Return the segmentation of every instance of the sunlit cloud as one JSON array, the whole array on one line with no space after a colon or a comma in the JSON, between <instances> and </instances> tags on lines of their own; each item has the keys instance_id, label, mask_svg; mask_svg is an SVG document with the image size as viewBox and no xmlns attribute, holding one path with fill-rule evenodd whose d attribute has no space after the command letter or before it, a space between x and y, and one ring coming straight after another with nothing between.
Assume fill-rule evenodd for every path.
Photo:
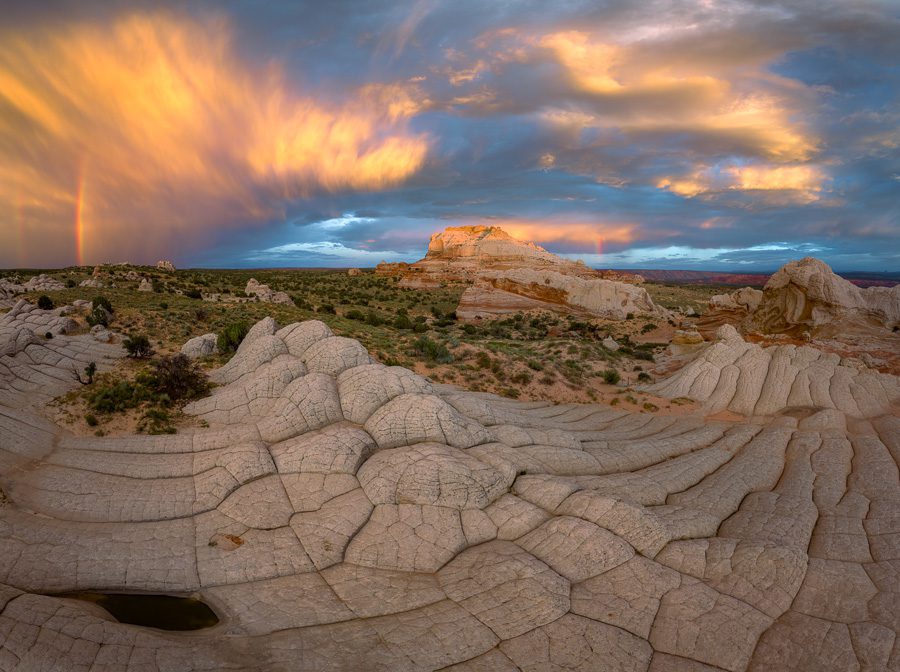
<instances>
[{"instance_id":1,"label":"sunlit cloud","mask_svg":"<svg viewBox=\"0 0 900 672\"><path fill-rule=\"evenodd\" d=\"M810 165L779 166L775 165L730 165L722 167L718 166L699 169L685 177L667 177L660 180L656 186L687 198L701 197L712 197L724 193L737 191L748 192L762 192L760 197L768 203L810 203L820 199L826 177L821 167Z\"/></svg>"},{"instance_id":2,"label":"sunlit cloud","mask_svg":"<svg viewBox=\"0 0 900 672\"><path fill-rule=\"evenodd\" d=\"M375 83L342 102L336 95L326 100L296 89L276 62L257 70L236 57L230 24L222 18L190 19L172 13L122 15L111 24L81 23L0 34L0 215L20 218L31 240L43 242L29 252L32 264L108 261L144 261L197 247L229 227L257 225L281 216L287 202L323 192L385 189L401 183L421 168L428 150L428 137L406 130L406 120L418 110L410 94L395 87L381 88ZM0 262L11 263L15 232L6 227L0 233Z\"/></svg>"}]
</instances>

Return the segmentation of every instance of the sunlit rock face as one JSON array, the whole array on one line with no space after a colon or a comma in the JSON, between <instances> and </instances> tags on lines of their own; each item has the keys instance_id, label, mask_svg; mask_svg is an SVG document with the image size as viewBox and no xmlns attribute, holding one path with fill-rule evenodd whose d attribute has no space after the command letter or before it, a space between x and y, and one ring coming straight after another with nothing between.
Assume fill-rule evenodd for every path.
<instances>
[{"instance_id":1,"label":"sunlit rock face","mask_svg":"<svg viewBox=\"0 0 900 672\"><path fill-rule=\"evenodd\" d=\"M900 286L860 288L832 272L831 268L820 260L810 257L786 264L769 279L764 288L761 301L753 314L753 325L766 332L782 332L807 329L815 330L828 325L851 323L891 328L900 322Z\"/></svg>"},{"instance_id":2,"label":"sunlit rock face","mask_svg":"<svg viewBox=\"0 0 900 672\"><path fill-rule=\"evenodd\" d=\"M472 282L486 272L516 269L549 270L577 277L604 277L603 273L589 268L580 261L572 261L556 255L533 243L516 239L497 226L460 226L448 228L431 236L425 258L413 264L381 264L375 272L385 275L399 275L401 287L423 288L440 286L449 282ZM617 279L637 282L641 280L638 276L616 273Z\"/></svg>"},{"instance_id":3,"label":"sunlit rock face","mask_svg":"<svg viewBox=\"0 0 900 672\"><path fill-rule=\"evenodd\" d=\"M546 310L619 320L625 319L629 313L666 317L667 311L655 305L646 290L631 284L598 278L584 278L555 271L521 268L511 270L482 272L474 284L466 289L461 298L456 313L462 319L473 319L529 310Z\"/></svg>"},{"instance_id":4,"label":"sunlit rock face","mask_svg":"<svg viewBox=\"0 0 900 672\"><path fill-rule=\"evenodd\" d=\"M896 511L900 505L898 379L842 365L812 348L760 348L727 327L683 369L658 385L661 395L695 397L705 408L679 417L625 412L614 407L517 401L436 385L406 369L380 365L354 340L334 336L324 323L313 321L280 327L270 318L255 326L230 362L212 375L221 385L185 409L209 425L170 436L72 437L40 415L46 402L75 384L67 372L92 360L106 368L122 350L84 336L29 339L33 311L23 308L2 323L0 359L0 670L134 669L161 670L729 670L888 670L899 663ZM46 595L75 590L198 594L222 618L220 626L191 637L114 622L89 604Z\"/></svg>"}]
</instances>

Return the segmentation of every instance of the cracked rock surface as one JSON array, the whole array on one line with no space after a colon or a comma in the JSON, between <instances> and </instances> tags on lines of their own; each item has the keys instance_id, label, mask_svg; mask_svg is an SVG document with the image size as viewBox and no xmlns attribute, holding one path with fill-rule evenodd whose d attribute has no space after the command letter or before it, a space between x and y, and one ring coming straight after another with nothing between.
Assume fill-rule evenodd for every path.
<instances>
[{"instance_id":1,"label":"cracked rock surface","mask_svg":"<svg viewBox=\"0 0 900 672\"><path fill-rule=\"evenodd\" d=\"M703 406L692 415L660 416L591 405L520 402L438 386L403 368L381 366L354 340L335 336L321 321L279 326L270 317L255 326L230 362L211 375L220 387L186 408L209 425L170 436L73 437L40 415L45 403L76 385L70 373L95 360L103 369L123 352L90 336L67 336L66 317L22 303L0 319L0 670L255 670L736 672L785 670L884 671L900 669L900 429L898 380L803 346L758 347L726 328L684 368L652 388L662 396L695 398ZM95 605L53 595L78 590L196 594L216 610L222 623L207 630L177 633L119 623Z\"/></svg>"}]
</instances>

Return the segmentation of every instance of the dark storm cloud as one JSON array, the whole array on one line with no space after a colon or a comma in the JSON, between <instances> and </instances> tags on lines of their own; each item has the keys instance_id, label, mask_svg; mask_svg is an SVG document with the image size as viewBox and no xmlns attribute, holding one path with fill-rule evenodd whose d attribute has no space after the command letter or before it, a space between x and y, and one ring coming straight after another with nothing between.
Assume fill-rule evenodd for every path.
<instances>
[{"instance_id":1,"label":"dark storm cloud","mask_svg":"<svg viewBox=\"0 0 900 672\"><path fill-rule=\"evenodd\" d=\"M190 151L218 170L191 170L186 181L152 180L149 185L115 172L113 130L89 118L95 161L110 169L98 188L105 208L122 214L103 229L116 246L153 218L154 241L185 265L362 265L388 259L420 257L431 232L455 224L496 223L561 253L583 256L595 265L771 267L810 250L839 267L883 269L896 263L900 239L900 73L900 11L887 3L755 2L484 2L475 0L395 2L192 2L166 15L199 31L224 21L229 30L228 57L243 81L238 90L250 97L289 102L276 116L232 111L227 122ZM76 192L85 149L73 142L22 145L18 137L0 137L0 174L26 166L47 189L0 190L0 215L16 225L0 230L0 264L10 264L37 249L28 236L67 230L77 203L91 204L92 180ZM129 16L159 17L158 3L55 2L17 4L3 20L12 30L64 34L76 25L108 26ZM332 141L295 144L289 154L279 153L311 119L323 120ZM7 49L6 67L30 95L32 56ZM208 107L224 105L218 86L234 78L225 70L195 101ZM0 99L0 120L24 127ZM273 67L282 74L274 94L264 75ZM45 108L22 105L16 113L40 117ZM246 126L263 123L267 134L247 136ZM66 242L53 259L65 260L73 246ZM125 154L147 153L136 141ZM357 129L346 135L336 118ZM56 97L39 100L53 111ZM305 113L290 112L302 100ZM61 218L56 230L44 221Z\"/></svg>"}]
</instances>

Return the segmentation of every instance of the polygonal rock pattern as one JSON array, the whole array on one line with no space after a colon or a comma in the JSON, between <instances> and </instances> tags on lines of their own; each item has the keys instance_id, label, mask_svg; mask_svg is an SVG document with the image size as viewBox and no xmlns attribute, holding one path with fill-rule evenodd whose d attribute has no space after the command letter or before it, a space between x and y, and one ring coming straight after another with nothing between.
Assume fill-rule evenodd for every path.
<instances>
[{"instance_id":1,"label":"polygonal rock pattern","mask_svg":"<svg viewBox=\"0 0 900 672\"><path fill-rule=\"evenodd\" d=\"M209 425L172 436L72 437L40 415L47 402L77 385L72 374L94 361L103 369L123 351L87 336L43 335L69 318L21 303L0 321L0 670L369 670L741 672L745 670L892 670L900 666L900 535L898 381L807 347L758 348L727 327L684 368L653 388L664 396L693 396L705 409L679 417L585 405L524 402L442 388L407 370L375 363L358 342L335 336L322 321L279 326L269 317L253 327L231 361L211 376L221 385L186 408ZM96 605L53 596L75 590L199 593L224 619L216 629L189 635L117 623ZM706 420L703 412L729 410L731 419Z\"/></svg>"}]
</instances>

